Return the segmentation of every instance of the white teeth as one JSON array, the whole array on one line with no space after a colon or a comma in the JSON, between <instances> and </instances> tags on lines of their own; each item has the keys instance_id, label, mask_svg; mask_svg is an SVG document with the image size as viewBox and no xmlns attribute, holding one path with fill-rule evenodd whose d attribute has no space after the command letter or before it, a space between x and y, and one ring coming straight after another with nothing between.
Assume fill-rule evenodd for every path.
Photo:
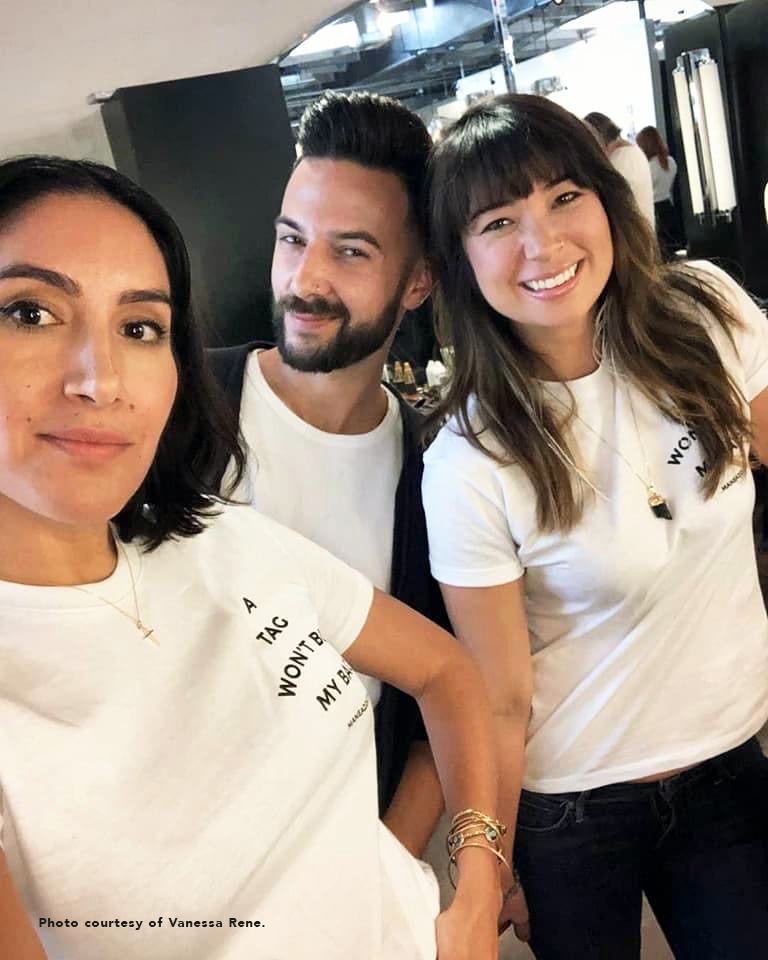
<instances>
[{"instance_id":1,"label":"white teeth","mask_svg":"<svg viewBox=\"0 0 768 960\"><path fill-rule=\"evenodd\" d=\"M553 277L541 280L530 280L522 284L533 291L538 291L552 289L561 285L568 281L575 275L578 264L574 264L561 273Z\"/></svg>"}]
</instances>

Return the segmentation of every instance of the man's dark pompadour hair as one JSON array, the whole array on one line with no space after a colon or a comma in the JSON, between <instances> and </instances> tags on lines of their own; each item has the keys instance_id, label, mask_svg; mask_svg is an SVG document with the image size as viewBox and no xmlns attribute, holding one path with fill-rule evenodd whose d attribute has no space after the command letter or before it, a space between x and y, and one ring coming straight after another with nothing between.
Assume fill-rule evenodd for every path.
<instances>
[{"instance_id":1,"label":"man's dark pompadour hair","mask_svg":"<svg viewBox=\"0 0 768 960\"><path fill-rule=\"evenodd\" d=\"M412 214L420 233L424 234L425 185L426 167L431 145L431 138L422 120L405 106L394 99L364 92L343 93L328 92L305 109L300 122L298 140L302 156L307 158L349 160L363 166L392 173L400 178L408 194Z\"/></svg>"}]
</instances>

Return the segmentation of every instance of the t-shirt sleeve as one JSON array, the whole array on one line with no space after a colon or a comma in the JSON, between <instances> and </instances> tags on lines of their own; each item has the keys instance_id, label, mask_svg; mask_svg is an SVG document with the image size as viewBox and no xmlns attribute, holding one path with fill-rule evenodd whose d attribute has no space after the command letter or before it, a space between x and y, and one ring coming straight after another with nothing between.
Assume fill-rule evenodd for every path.
<instances>
[{"instance_id":1,"label":"t-shirt sleeve","mask_svg":"<svg viewBox=\"0 0 768 960\"><path fill-rule=\"evenodd\" d=\"M723 270L707 262L691 264L698 268L720 287L742 323L741 328L734 331L734 337L741 376L738 379L743 383L746 400L751 401L768 386L768 319L755 302L741 286Z\"/></svg>"},{"instance_id":2,"label":"t-shirt sleeve","mask_svg":"<svg viewBox=\"0 0 768 960\"><path fill-rule=\"evenodd\" d=\"M318 623L322 636L342 654L352 644L362 630L368 616L373 598L373 585L364 575L316 544L292 530L275 524L274 529L284 550L288 554L290 566L295 575L306 588L318 618Z\"/></svg>"},{"instance_id":3,"label":"t-shirt sleeve","mask_svg":"<svg viewBox=\"0 0 768 960\"><path fill-rule=\"evenodd\" d=\"M480 452L470 451L470 463L457 464L451 456L426 456L422 487L428 534L431 571L435 579L447 585L471 587L494 586L518 579L524 572L508 523L502 492L492 462Z\"/></svg>"}]
</instances>

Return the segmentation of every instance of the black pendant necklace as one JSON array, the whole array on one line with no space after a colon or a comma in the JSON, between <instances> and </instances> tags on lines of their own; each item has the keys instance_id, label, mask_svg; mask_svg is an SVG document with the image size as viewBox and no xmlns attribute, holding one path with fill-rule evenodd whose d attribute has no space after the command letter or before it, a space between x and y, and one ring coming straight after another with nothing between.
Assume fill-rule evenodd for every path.
<instances>
[{"instance_id":1,"label":"black pendant necklace","mask_svg":"<svg viewBox=\"0 0 768 960\"><path fill-rule=\"evenodd\" d=\"M649 491L648 503L655 516L662 519L673 520L667 501L656 491L652 485L648 485L648 493Z\"/></svg>"},{"instance_id":2,"label":"black pendant necklace","mask_svg":"<svg viewBox=\"0 0 768 960\"><path fill-rule=\"evenodd\" d=\"M638 424L632 400L631 393L627 390L626 397L631 414L638 443L643 459L645 467L645 477L641 475L626 456L615 446L607 440L574 410L572 412L576 419L582 423L594 436L616 454L625 464L631 472L646 488L648 496L647 501L652 512L658 519L672 520L673 518L667 501L655 488L651 480L651 472ZM544 386L545 392L563 406L563 401ZM571 463L571 465L588 485L595 489L588 479Z\"/></svg>"}]
</instances>

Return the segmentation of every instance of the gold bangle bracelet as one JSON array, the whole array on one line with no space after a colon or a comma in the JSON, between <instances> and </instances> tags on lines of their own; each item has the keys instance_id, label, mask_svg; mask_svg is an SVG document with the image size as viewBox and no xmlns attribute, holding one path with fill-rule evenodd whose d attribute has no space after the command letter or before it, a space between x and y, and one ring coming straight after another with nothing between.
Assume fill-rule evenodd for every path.
<instances>
[{"instance_id":1,"label":"gold bangle bracelet","mask_svg":"<svg viewBox=\"0 0 768 960\"><path fill-rule=\"evenodd\" d=\"M457 856L460 851L469 847L473 847L486 850L498 859L499 863L505 865L507 869L511 870L509 863L501 852L488 844L473 842L464 842L450 857L448 863L448 874L452 887L456 888L455 870L457 869Z\"/></svg>"}]
</instances>

